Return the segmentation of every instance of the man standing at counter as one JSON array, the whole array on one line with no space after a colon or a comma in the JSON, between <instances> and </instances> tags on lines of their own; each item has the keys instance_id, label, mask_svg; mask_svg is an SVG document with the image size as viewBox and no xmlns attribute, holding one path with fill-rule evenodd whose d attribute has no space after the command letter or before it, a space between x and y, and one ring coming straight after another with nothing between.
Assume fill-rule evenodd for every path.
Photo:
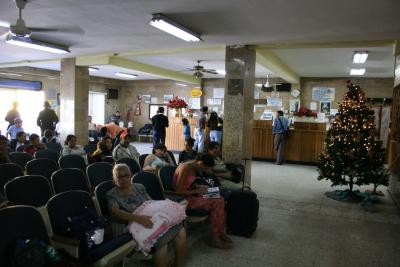
<instances>
[{"instance_id":1,"label":"man standing at counter","mask_svg":"<svg viewBox=\"0 0 400 267\"><path fill-rule=\"evenodd\" d=\"M204 105L201 109L201 112L198 118L196 127L194 130L194 137L195 141L194 145L193 150L195 150L199 153L203 153L204 149L206 134L205 129L207 120L206 115L208 111L208 107Z\"/></svg>"},{"instance_id":2,"label":"man standing at counter","mask_svg":"<svg viewBox=\"0 0 400 267\"><path fill-rule=\"evenodd\" d=\"M161 143L165 145L166 133L166 127L169 127L169 124L168 117L164 115L164 111L165 111L164 107L159 107L156 115L153 116L151 120L152 121L153 129L153 146L155 146L159 143Z\"/></svg>"},{"instance_id":3,"label":"man standing at counter","mask_svg":"<svg viewBox=\"0 0 400 267\"><path fill-rule=\"evenodd\" d=\"M278 165L282 165L284 161L284 148L286 140L288 129L289 128L288 121L287 119L283 117L283 111L279 110L281 111L277 111L277 117L274 119L273 128L272 130L274 135L274 148L276 152L276 164Z\"/></svg>"}]
</instances>

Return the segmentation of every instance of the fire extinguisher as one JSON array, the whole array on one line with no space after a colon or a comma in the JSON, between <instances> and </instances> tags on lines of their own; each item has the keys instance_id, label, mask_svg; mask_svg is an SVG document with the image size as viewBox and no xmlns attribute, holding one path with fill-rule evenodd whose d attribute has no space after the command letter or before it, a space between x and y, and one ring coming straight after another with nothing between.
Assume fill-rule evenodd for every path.
<instances>
[{"instance_id":1,"label":"fire extinguisher","mask_svg":"<svg viewBox=\"0 0 400 267\"><path fill-rule=\"evenodd\" d=\"M135 114L136 116L140 116L141 114L141 95L138 95L137 98L138 101L135 108Z\"/></svg>"}]
</instances>

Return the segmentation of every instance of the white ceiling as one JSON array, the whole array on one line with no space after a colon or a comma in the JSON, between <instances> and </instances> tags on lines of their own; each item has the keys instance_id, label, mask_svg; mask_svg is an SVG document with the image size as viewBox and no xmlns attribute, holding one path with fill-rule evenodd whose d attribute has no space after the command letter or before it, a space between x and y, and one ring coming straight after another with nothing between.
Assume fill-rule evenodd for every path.
<instances>
[{"instance_id":1,"label":"white ceiling","mask_svg":"<svg viewBox=\"0 0 400 267\"><path fill-rule=\"evenodd\" d=\"M279 0L202 0L151 0L143 1L121 0L30 0L22 14L28 27L64 27L79 26L84 30L84 34L75 34L49 33L34 36L43 40L68 45L72 52L64 57L138 51L206 47L218 45L242 44L336 42L345 41L391 40L400 39L400 0L377 1L373 0L305 0L301 1ZM350 50L338 57L341 51L335 53L316 51L277 50L278 55L301 76L315 76L346 75ZM143 56L130 58L141 62L174 70L183 70L194 65L196 59L208 59L204 64L205 68L224 69L224 52L193 53L158 56ZM187 43L147 25L151 13L163 13L180 23L201 34L204 42L196 43ZM29 49L16 47L0 42L0 63L60 58L61 56ZM18 14L13 0L0 0L0 21L7 21L14 25ZM376 76L388 74L389 60L383 59L379 66L370 66L381 72ZM269 70L256 66L256 76L260 77ZM330 70L324 62L333 62ZM115 71L105 70L105 76Z\"/></svg>"}]
</instances>

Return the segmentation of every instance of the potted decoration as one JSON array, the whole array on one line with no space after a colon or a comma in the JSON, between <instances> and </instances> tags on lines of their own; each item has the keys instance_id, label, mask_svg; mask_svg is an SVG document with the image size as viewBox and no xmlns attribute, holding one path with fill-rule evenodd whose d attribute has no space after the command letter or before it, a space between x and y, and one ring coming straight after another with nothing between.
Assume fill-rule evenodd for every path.
<instances>
[{"instance_id":1,"label":"potted decoration","mask_svg":"<svg viewBox=\"0 0 400 267\"><path fill-rule=\"evenodd\" d=\"M185 101L177 96L175 97L169 101L168 106L168 108L172 108L175 109L175 116L177 117L181 117L182 115L182 108L186 108L188 105Z\"/></svg>"},{"instance_id":2,"label":"potted decoration","mask_svg":"<svg viewBox=\"0 0 400 267\"><path fill-rule=\"evenodd\" d=\"M317 117L317 113L307 108L303 107L302 106L299 110L299 111L293 113L293 114L296 118L295 117L295 121L300 122L314 122Z\"/></svg>"}]
</instances>

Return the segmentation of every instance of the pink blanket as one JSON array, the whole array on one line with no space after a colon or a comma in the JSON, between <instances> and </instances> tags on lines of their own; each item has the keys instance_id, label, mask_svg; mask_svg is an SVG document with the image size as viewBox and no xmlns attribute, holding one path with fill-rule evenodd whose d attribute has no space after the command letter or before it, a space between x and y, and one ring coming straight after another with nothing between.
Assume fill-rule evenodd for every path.
<instances>
[{"instance_id":1,"label":"pink blanket","mask_svg":"<svg viewBox=\"0 0 400 267\"><path fill-rule=\"evenodd\" d=\"M150 252L152 247L160 237L166 233L170 228L178 224L184 220L186 216L184 207L180 204L167 199L160 201L150 200L145 202L132 213L136 215L150 216L153 223L153 228L146 228L140 224L132 221L128 226L129 230L137 244L136 250L141 251L146 255Z\"/></svg>"}]
</instances>

